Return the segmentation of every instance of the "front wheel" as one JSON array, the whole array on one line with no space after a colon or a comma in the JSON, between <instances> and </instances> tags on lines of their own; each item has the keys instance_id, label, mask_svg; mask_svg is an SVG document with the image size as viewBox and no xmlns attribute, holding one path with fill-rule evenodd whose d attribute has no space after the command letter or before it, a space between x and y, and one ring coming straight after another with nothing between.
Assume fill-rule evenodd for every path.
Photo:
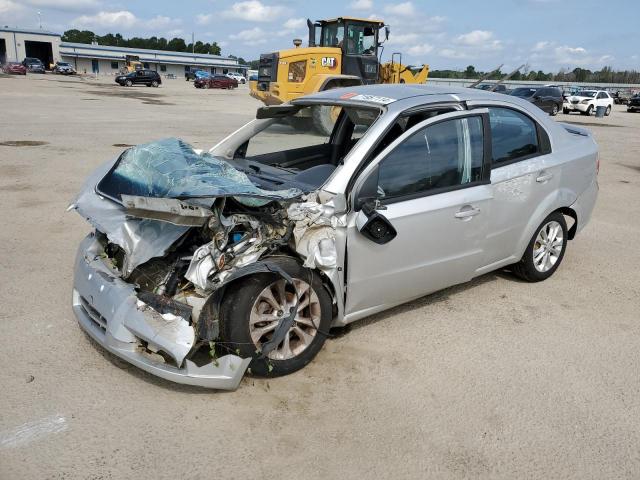
<instances>
[{"instance_id":1,"label":"front wheel","mask_svg":"<svg viewBox=\"0 0 640 480\"><path fill-rule=\"evenodd\" d=\"M153 82L152 80L151 86L155 88L157 88L159 84L158 83L158 82L154 80Z\"/></svg>"},{"instance_id":2,"label":"front wheel","mask_svg":"<svg viewBox=\"0 0 640 480\"><path fill-rule=\"evenodd\" d=\"M126 88L127 87L131 87L132 86L132 82L131 80L127 80L125 83Z\"/></svg>"},{"instance_id":3,"label":"front wheel","mask_svg":"<svg viewBox=\"0 0 640 480\"><path fill-rule=\"evenodd\" d=\"M607 108L605 112L605 116L609 116L611 114L612 108L610 104L608 107L607 105Z\"/></svg>"},{"instance_id":4,"label":"front wheel","mask_svg":"<svg viewBox=\"0 0 640 480\"><path fill-rule=\"evenodd\" d=\"M558 212L554 212L547 217L538 228L530 241L524 254L519 263L513 265L513 273L522 279L531 282L536 282L545 280L551 276L559 266L563 258L566 249L567 239L567 226L563 215Z\"/></svg>"},{"instance_id":5,"label":"front wheel","mask_svg":"<svg viewBox=\"0 0 640 480\"><path fill-rule=\"evenodd\" d=\"M557 104L554 104L552 108L551 114L549 115L554 116L556 116L558 114L559 110L559 108Z\"/></svg>"},{"instance_id":6,"label":"front wheel","mask_svg":"<svg viewBox=\"0 0 640 480\"><path fill-rule=\"evenodd\" d=\"M224 350L238 353L243 358L252 357L251 372L257 376L281 376L297 371L309 363L319 351L323 345L332 320L332 301L318 274L299 265L294 259L280 262L280 266L293 280L293 285L277 274L257 274L240 281L223 300L220 313L220 336ZM288 315L293 307L296 311L293 324L285 334L282 341L263 357L260 352L264 344L270 341L283 318Z\"/></svg>"},{"instance_id":7,"label":"front wheel","mask_svg":"<svg viewBox=\"0 0 640 480\"><path fill-rule=\"evenodd\" d=\"M570 112L570 110L566 108L563 108L563 114L567 114L567 116Z\"/></svg>"}]
</instances>

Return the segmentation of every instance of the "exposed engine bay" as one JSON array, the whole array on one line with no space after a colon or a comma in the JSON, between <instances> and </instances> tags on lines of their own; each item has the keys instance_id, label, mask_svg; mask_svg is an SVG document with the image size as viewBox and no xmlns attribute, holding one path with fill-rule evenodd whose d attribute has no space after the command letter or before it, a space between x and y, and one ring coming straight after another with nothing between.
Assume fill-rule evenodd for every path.
<instances>
[{"instance_id":1,"label":"exposed engine bay","mask_svg":"<svg viewBox=\"0 0 640 480\"><path fill-rule=\"evenodd\" d=\"M112 321L100 327L120 342L135 339L136 348L156 363L164 363L174 369L183 369L186 361L201 366L238 353L227 349L220 337L220 304L227 288L240 278L260 272L276 275L292 286L294 281L279 265L285 259L293 259L316 273L328 292L333 292L338 270L335 231L339 223L331 203L321 204L314 193L305 193L298 189L264 190L255 186L245 175L220 159L198 153L182 142L172 139L129 149L114 163L105 165L93 174L72 206L95 227L94 242L95 258L86 261L101 262L113 276L135 291L135 308L144 315L136 322L124 317L121 326ZM284 330L291 327L300 302L298 297L260 347L264 357L282 342ZM85 296L78 294L78 302L89 314L95 308ZM248 361L240 365L246 369Z\"/></svg>"}]
</instances>

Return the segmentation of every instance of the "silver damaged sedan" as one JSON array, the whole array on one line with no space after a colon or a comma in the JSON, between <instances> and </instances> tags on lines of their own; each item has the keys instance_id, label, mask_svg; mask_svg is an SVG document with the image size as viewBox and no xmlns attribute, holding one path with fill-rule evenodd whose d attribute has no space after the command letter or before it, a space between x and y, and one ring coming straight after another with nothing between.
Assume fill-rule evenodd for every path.
<instances>
[{"instance_id":1,"label":"silver damaged sedan","mask_svg":"<svg viewBox=\"0 0 640 480\"><path fill-rule=\"evenodd\" d=\"M72 305L81 327L105 349L146 371L170 381L219 389L235 389L247 370L255 376L282 376L304 367L318 353L331 329L506 266L525 281L536 282L549 278L561 264L568 242L588 223L597 198L598 148L588 130L558 123L527 101L474 89L399 85L380 85L336 89L301 98L289 104L259 108L255 119L204 153L175 138L132 147L102 166L89 178L72 206L96 229L81 242L76 258ZM321 128L313 128L316 118L325 119Z\"/></svg>"}]
</instances>

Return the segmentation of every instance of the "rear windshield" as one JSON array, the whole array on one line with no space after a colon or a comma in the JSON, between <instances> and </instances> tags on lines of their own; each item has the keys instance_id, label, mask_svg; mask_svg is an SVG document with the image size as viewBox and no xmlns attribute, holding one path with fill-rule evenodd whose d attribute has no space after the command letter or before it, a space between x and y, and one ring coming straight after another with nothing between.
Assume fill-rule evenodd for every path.
<instances>
[{"instance_id":1,"label":"rear windshield","mask_svg":"<svg viewBox=\"0 0 640 480\"><path fill-rule=\"evenodd\" d=\"M527 98L532 96L538 91L534 88L516 88L511 94L511 95L523 98Z\"/></svg>"}]
</instances>

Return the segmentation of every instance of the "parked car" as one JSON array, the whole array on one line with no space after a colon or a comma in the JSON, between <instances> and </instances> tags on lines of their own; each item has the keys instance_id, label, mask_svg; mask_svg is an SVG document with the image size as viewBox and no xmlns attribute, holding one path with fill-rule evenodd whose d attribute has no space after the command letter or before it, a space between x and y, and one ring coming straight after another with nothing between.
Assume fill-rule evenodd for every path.
<instances>
[{"instance_id":1,"label":"parked car","mask_svg":"<svg viewBox=\"0 0 640 480\"><path fill-rule=\"evenodd\" d=\"M603 106L606 108L605 115L610 115L614 104L613 98L605 90L582 90L567 99L563 105L563 113L568 114L573 111L577 111L584 115L590 115L596 112L596 108L599 106Z\"/></svg>"},{"instance_id":2,"label":"parked car","mask_svg":"<svg viewBox=\"0 0 640 480\"><path fill-rule=\"evenodd\" d=\"M640 94L636 94L631 98L630 99L627 105L627 111L630 112L634 112L640 110Z\"/></svg>"},{"instance_id":3,"label":"parked car","mask_svg":"<svg viewBox=\"0 0 640 480\"><path fill-rule=\"evenodd\" d=\"M26 75L28 69L24 65L18 62L8 62L2 66L3 72L7 74Z\"/></svg>"},{"instance_id":4,"label":"parked car","mask_svg":"<svg viewBox=\"0 0 640 480\"><path fill-rule=\"evenodd\" d=\"M496 85L491 83L483 83L479 85L474 88L487 91L491 91L491 89L495 87L495 88L494 92L499 93L503 93L503 94L508 92L507 86L503 84Z\"/></svg>"},{"instance_id":5,"label":"parked car","mask_svg":"<svg viewBox=\"0 0 640 480\"><path fill-rule=\"evenodd\" d=\"M225 75L214 75L209 77L196 79L194 82L194 86L197 88L205 88L203 89L215 88L232 89L238 87L238 83L236 80Z\"/></svg>"},{"instance_id":6,"label":"parked car","mask_svg":"<svg viewBox=\"0 0 640 480\"><path fill-rule=\"evenodd\" d=\"M155 71L142 69L123 75L119 75L115 77L115 82L123 86L129 86L141 84L150 87L158 87L162 83L160 75Z\"/></svg>"},{"instance_id":7,"label":"parked car","mask_svg":"<svg viewBox=\"0 0 640 480\"><path fill-rule=\"evenodd\" d=\"M242 75L238 73L232 72L228 73L225 75L235 80L240 84L245 84L246 82L246 78Z\"/></svg>"},{"instance_id":8,"label":"parked car","mask_svg":"<svg viewBox=\"0 0 640 480\"><path fill-rule=\"evenodd\" d=\"M249 366L256 376L282 376L304 367L319 352L332 326L341 326L430 293L504 267L528 283L548 279L560 266L569 242L587 225L597 197L598 147L588 129L556 122L525 99L463 88L421 85L371 85L328 90L281 105L259 108L255 119L203 153L175 137L127 149L116 159L101 166L88 179L72 205L95 229L79 245L74 271L72 308L82 328L107 350L154 375L180 383L234 390ZM323 137L290 127L292 116L310 117L318 110L330 109L335 119L331 134ZM532 297L547 295L532 286L528 291Z\"/></svg>"},{"instance_id":9,"label":"parked car","mask_svg":"<svg viewBox=\"0 0 640 480\"><path fill-rule=\"evenodd\" d=\"M67 62L57 61L59 62L56 62L52 70L52 72L57 74L72 75L77 73L71 64Z\"/></svg>"},{"instance_id":10,"label":"parked car","mask_svg":"<svg viewBox=\"0 0 640 480\"><path fill-rule=\"evenodd\" d=\"M46 72L45 67L41 60L37 58L31 57L26 57L22 63L27 69L31 73L39 73L43 74Z\"/></svg>"},{"instance_id":11,"label":"parked car","mask_svg":"<svg viewBox=\"0 0 640 480\"><path fill-rule=\"evenodd\" d=\"M609 92L610 95L613 99L615 104L623 105L627 105L631 97L630 91L618 90L614 92L613 91Z\"/></svg>"},{"instance_id":12,"label":"parked car","mask_svg":"<svg viewBox=\"0 0 640 480\"><path fill-rule=\"evenodd\" d=\"M514 90L509 94L529 101L554 117L562 108L564 102L562 91L556 87L522 87L514 89Z\"/></svg>"},{"instance_id":13,"label":"parked car","mask_svg":"<svg viewBox=\"0 0 640 480\"><path fill-rule=\"evenodd\" d=\"M208 72L203 70L190 70L192 71L185 72L185 79L186 81L195 80L201 78L206 78L212 75Z\"/></svg>"}]
</instances>

